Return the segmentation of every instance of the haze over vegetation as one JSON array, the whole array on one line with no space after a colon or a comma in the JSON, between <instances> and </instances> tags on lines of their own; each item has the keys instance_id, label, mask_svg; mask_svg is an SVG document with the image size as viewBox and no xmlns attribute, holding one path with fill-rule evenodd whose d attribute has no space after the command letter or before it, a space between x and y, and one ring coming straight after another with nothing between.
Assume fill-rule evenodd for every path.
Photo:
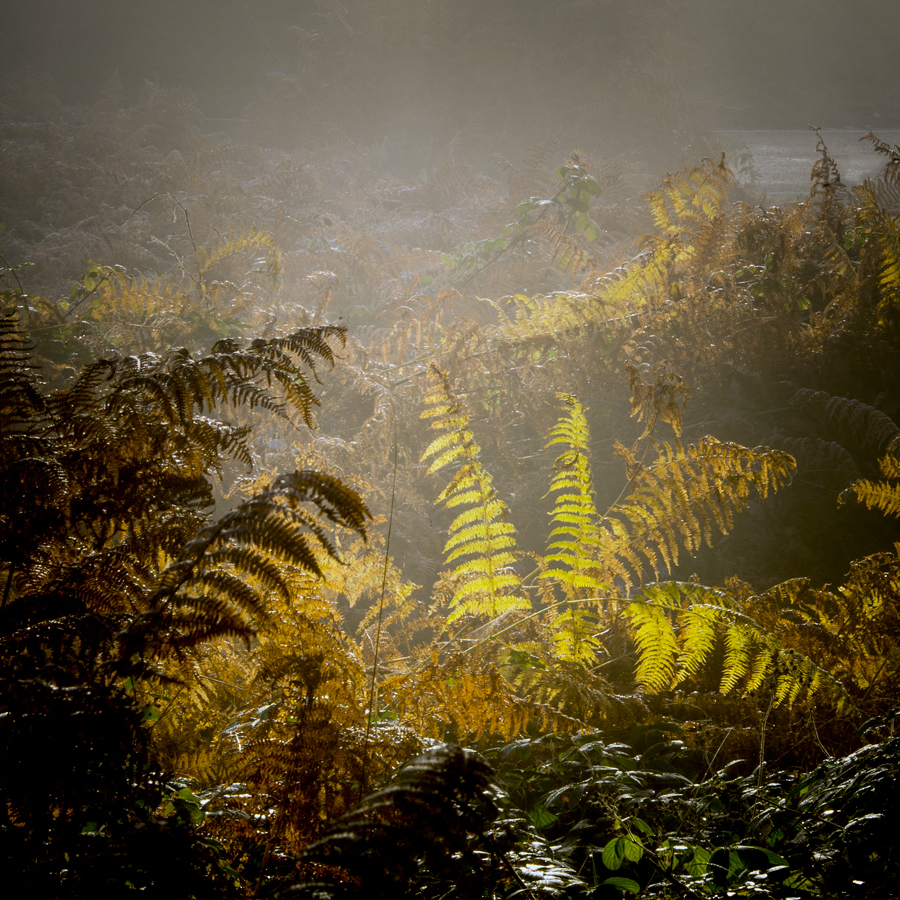
<instances>
[{"instance_id":1,"label":"haze over vegetation","mask_svg":"<svg viewBox=\"0 0 900 900\"><path fill-rule=\"evenodd\" d=\"M342 3L325 0L159 0L153 3L35 1L12 5L4 17L8 44L1 63L6 78L25 67L51 74L65 103L91 103L116 71L131 102L148 80L162 87L190 89L205 116L250 120L249 130L263 138L302 147L343 139L369 143L383 141L401 163L423 165L453 136L494 153L534 144L548 133L564 132L568 144L659 141L668 153L671 131L710 127L751 128L858 127L900 124L900 106L892 89L900 74L893 41L900 24L900 9L888 0L861 0L852 4L811 0L739 2L735 0L659 0L618 3L607 0L509 0L406 3L399 0Z\"/></svg>"},{"instance_id":2,"label":"haze over vegetation","mask_svg":"<svg viewBox=\"0 0 900 900\"><path fill-rule=\"evenodd\" d=\"M900 163L896 3L560 0L249 0L59 3L35 0L7 10L0 98L0 858L37 897L97 896L347 898L893 898L900 873L890 815L900 786L900 424ZM811 162L803 183L765 183L782 145L772 136L766 166L749 151L750 131L788 129ZM832 147L848 133L866 158L853 185Z\"/></svg>"}]
</instances>

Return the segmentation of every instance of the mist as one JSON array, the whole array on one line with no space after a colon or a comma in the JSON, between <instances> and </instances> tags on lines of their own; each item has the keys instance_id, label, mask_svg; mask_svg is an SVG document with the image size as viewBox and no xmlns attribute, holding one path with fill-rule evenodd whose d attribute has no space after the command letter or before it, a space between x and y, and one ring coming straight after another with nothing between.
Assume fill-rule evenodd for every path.
<instances>
[{"instance_id":1,"label":"mist","mask_svg":"<svg viewBox=\"0 0 900 900\"><path fill-rule=\"evenodd\" d=\"M610 0L405 2L401 0L294 0L112 2L58 2L36 0L7 10L7 46L1 65L6 84L27 73L49 75L63 104L93 103L114 77L126 103L134 102L147 83L191 92L209 127L288 149L351 142L382 146L382 162L401 171L417 171L453 139L476 153L505 152L559 132L565 145L634 152L658 161L703 149L699 135L710 129L890 128L900 126L900 102L892 88L900 74L893 41L900 25L900 7L886 0L856 2L697 0L658 0L623 3Z\"/></svg>"}]
</instances>

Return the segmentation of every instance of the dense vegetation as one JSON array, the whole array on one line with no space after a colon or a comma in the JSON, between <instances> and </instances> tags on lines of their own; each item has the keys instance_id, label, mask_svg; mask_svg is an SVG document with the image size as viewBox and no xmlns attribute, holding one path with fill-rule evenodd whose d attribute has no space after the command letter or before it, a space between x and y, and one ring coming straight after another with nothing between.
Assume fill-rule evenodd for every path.
<instances>
[{"instance_id":1,"label":"dense vegetation","mask_svg":"<svg viewBox=\"0 0 900 900\"><path fill-rule=\"evenodd\" d=\"M204 133L189 99L152 88L136 107L123 107L114 85L94 107L63 107L39 78L22 78L3 96L0 128L3 304L0 314L0 734L2 858L40 896L116 895L129 886L158 896L457 897L891 896L900 877L889 821L900 765L894 726L900 677L898 482L900 475L900 230L894 218L900 150L867 136L886 166L878 180L848 190L820 137L808 200L767 208L717 155L648 184L626 159L560 149L552 137L517 160L468 161L452 142L432 171L406 181L377 166L377 153L345 147L291 154Z\"/></svg>"}]
</instances>

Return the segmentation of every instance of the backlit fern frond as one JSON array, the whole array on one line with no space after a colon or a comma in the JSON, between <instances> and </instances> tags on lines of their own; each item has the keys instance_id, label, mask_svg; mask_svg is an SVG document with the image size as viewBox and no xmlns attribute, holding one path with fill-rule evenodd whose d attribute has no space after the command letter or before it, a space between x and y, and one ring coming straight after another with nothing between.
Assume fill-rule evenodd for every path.
<instances>
[{"instance_id":1,"label":"backlit fern frond","mask_svg":"<svg viewBox=\"0 0 900 900\"><path fill-rule=\"evenodd\" d=\"M630 313L656 306L658 302L667 298L670 294L672 271L689 255L682 244L673 237L666 240L658 240L653 248L643 253L629 264L599 279L587 276L585 280L590 282L584 286L601 297L605 305L611 308Z\"/></svg>"},{"instance_id":2,"label":"backlit fern frond","mask_svg":"<svg viewBox=\"0 0 900 900\"><path fill-rule=\"evenodd\" d=\"M721 634L723 622L732 616L733 601L726 592L691 582L664 582L644 585L636 599L626 607L626 615L630 620L634 639L639 651L635 679L649 690L665 690L677 683L693 677L708 664Z\"/></svg>"},{"instance_id":3,"label":"backlit fern frond","mask_svg":"<svg viewBox=\"0 0 900 900\"><path fill-rule=\"evenodd\" d=\"M244 254L263 254L256 263L272 286L277 284L281 276L282 269L281 254L272 234L261 228L247 231L234 232L230 228L224 236L218 235L211 248L195 246L195 259L197 266L196 278L201 288L201 294L205 295L210 274L214 267L233 257Z\"/></svg>"},{"instance_id":4,"label":"backlit fern frond","mask_svg":"<svg viewBox=\"0 0 900 900\"><path fill-rule=\"evenodd\" d=\"M670 686L674 678L678 647L669 610L655 603L637 602L629 605L626 611L631 623L633 638L638 649L637 681L651 691L664 690Z\"/></svg>"},{"instance_id":5,"label":"backlit fern frond","mask_svg":"<svg viewBox=\"0 0 900 900\"><path fill-rule=\"evenodd\" d=\"M881 305L896 306L900 298L900 227L894 217L882 207L876 194L876 186L871 182L866 182L862 187L855 189L860 202L860 218L868 233L874 239L878 253L878 279Z\"/></svg>"},{"instance_id":6,"label":"backlit fern frond","mask_svg":"<svg viewBox=\"0 0 900 900\"><path fill-rule=\"evenodd\" d=\"M547 567L539 576L561 585L566 598L557 616L550 622L555 657L588 665L594 662L600 644L595 615L579 608L572 603L609 593L609 588L600 578L595 561L600 546L590 464L587 454L590 437L584 408L576 398L566 394L557 394L565 414L551 431L546 447L561 445L567 449L556 459L551 485L555 497L548 553L544 557Z\"/></svg>"},{"instance_id":7,"label":"backlit fern frond","mask_svg":"<svg viewBox=\"0 0 900 900\"><path fill-rule=\"evenodd\" d=\"M595 665L599 652L604 648L599 636L599 619L595 612L579 608L571 601L567 600L561 605L559 614L549 622L550 635L553 657L558 660L575 663L588 667Z\"/></svg>"},{"instance_id":8,"label":"backlit fern frond","mask_svg":"<svg viewBox=\"0 0 900 900\"><path fill-rule=\"evenodd\" d=\"M432 420L432 429L442 432L423 452L422 461L432 460L428 472L432 473L451 465L458 466L452 478L435 501L450 509L461 508L450 525L449 536L444 548L446 564L454 564L451 576L455 584L448 624L465 615L483 615L492 618L513 609L530 609L530 604L520 593L520 579L511 567L515 561L516 533L512 523L505 521L508 514L506 505L494 490L492 479L479 460L480 448L468 426L468 417L453 394L446 374L431 366L431 387L423 400L430 406L421 415Z\"/></svg>"},{"instance_id":9,"label":"backlit fern frond","mask_svg":"<svg viewBox=\"0 0 900 900\"><path fill-rule=\"evenodd\" d=\"M897 199L900 188L900 169L896 150L869 135L874 142L877 151L888 156L889 160L880 177L874 180L866 180L862 186L855 188L860 228L865 233L877 280L874 295L879 312L886 313L896 310L900 301L900 226L897 219L898 210Z\"/></svg>"},{"instance_id":10,"label":"backlit fern frond","mask_svg":"<svg viewBox=\"0 0 900 900\"><path fill-rule=\"evenodd\" d=\"M666 571L678 563L680 544L690 553L696 552L704 542L710 545L715 530L726 534L732 527L735 513L747 507L754 491L762 499L788 481L794 467L793 457L782 451L760 448L752 449L707 437L692 445L684 445L678 441L659 444L659 457L647 467L623 448L618 449L633 475L630 492L626 500L612 509L600 524L601 548L595 563L607 579L620 579L627 585L638 583L645 564L656 574Z\"/></svg>"},{"instance_id":11,"label":"backlit fern frond","mask_svg":"<svg viewBox=\"0 0 900 900\"><path fill-rule=\"evenodd\" d=\"M727 188L734 176L725 164L723 159L718 165L706 157L697 168L683 170L666 176L658 189L648 193L647 198L654 221L659 232L667 237L680 237L686 232L697 231L721 213L727 201Z\"/></svg>"},{"instance_id":12,"label":"backlit fern frond","mask_svg":"<svg viewBox=\"0 0 900 900\"><path fill-rule=\"evenodd\" d=\"M889 455L880 460L879 464L884 476L894 480L877 482L867 479L862 479L855 482L841 495L841 501L845 500L850 494L854 495L857 501L864 504L868 509L877 509L889 516L900 517L900 484L897 480L900 476L900 460L895 456Z\"/></svg>"},{"instance_id":13,"label":"backlit fern frond","mask_svg":"<svg viewBox=\"0 0 900 900\"><path fill-rule=\"evenodd\" d=\"M561 292L548 295L535 295L531 297L521 294L513 295L493 304L497 310L500 328L503 337L515 343L519 355L526 357L531 353L552 345L566 334L574 334L588 327L608 329L626 320L621 316L621 307L617 307L605 295L575 291Z\"/></svg>"},{"instance_id":14,"label":"backlit fern frond","mask_svg":"<svg viewBox=\"0 0 900 900\"><path fill-rule=\"evenodd\" d=\"M566 394L557 394L558 399L564 404L560 408L565 414L551 431L545 448L561 444L565 450L556 458L550 491L555 495L550 541L545 559L549 565L540 577L555 580L563 586L568 596L574 599L605 590L606 586L597 576L594 558L599 548L599 538L590 463L587 455L590 435L584 408L576 398Z\"/></svg>"},{"instance_id":15,"label":"backlit fern frond","mask_svg":"<svg viewBox=\"0 0 900 900\"><path fill-rule=\"evenodd\" d=\"M711 663L721 648L719 692L725 695L739 689L745 694L766 689L770 691L773 705L793 704L802 696L808 697L826 692L841 708L849 703L846 690L827 670L813 661L812 657L786 642L794 637L790 628L775 620L769 629L742 610L741 605L729 592L690 582L666 582L643 586L638 598L626 608L638 654L635 680L649 691L663 691L698 677Z\"/></svg>"},{"instance_id":16,"label":"backlit fern frond","mask_svg":"<svg viewBox=\"0 0 900 900\"><path fill-rule=\"evenodd\" d=\"M167 640L178 646L194 644L218 634L249 635L253 622L267 617L266 591L278 592L286 601L290 596L284 565L291 566L322 576L316 552L320 548L335 559L339 555L321 520L364 534L369 513L359 497L341 481L313 470L278 476L268 488L203 530L183 548L177 559L163 572L149 611L132 630L155 645ZM247 582L245 575L251 575L254 582Z\"/></svg>"},{"instance_id":17,"label":"backlit fern frond","mask_svg":"<svg viewBox=\"0 0 900 900\"><path fill-rule=\"evenodd\" d=\"M727 188L734 175L723 163L716 164L705 158L699 167L667 175L658 188L645 195L657 230L645 238L643 252L629 263L608 275L588 272L582 288L603 297L606 304L619 310L638 311L658 308L663 301L681 299L691 278L691 269L718 257L727 244L730 227L726 221Z\"/></svg>"}]
</instances>

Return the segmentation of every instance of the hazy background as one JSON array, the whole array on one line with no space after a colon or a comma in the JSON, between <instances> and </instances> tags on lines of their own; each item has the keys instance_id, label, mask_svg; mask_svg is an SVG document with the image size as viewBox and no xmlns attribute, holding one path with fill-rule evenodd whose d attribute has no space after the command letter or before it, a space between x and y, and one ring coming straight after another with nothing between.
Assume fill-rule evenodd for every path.
<instances>
[{"instance_id":1,"label":"hazy background","mask_svg":"<svg viewBox=\"0 0 900 900\"><path fill-rule=\"evenodd\" d=\"M116 72L125 102L135 101L146 82L190 91L213 126L286 147L350 141L383 145L385 164L412 170L454 138L470 149L491 151L531 145L548 133L562 132L566 145L592 144L650 153L690 152L705 129L804 129L810 122L827 128L882 129L900 126L900 53L900 3L892 0L455 0L32 0L8 5L3 15L5 38L0 75L8 84L25 71L50 74L64 103L93 103Z\"/></svg>"}]
</instances>

